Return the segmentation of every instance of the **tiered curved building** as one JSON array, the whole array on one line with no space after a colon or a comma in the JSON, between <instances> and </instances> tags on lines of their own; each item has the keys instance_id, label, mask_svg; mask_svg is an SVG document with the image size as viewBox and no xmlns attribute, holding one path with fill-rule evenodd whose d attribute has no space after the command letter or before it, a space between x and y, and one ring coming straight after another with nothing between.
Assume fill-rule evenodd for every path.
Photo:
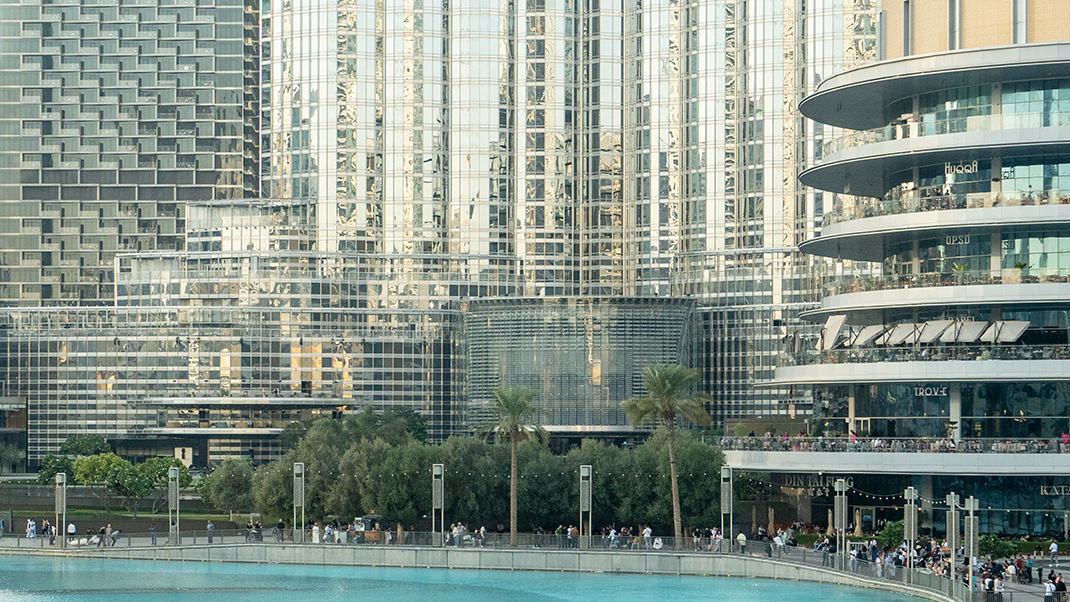
<instances>
[{"instance_id":1,"label":"tiered curved building","mask_svg":"<svg viewBox=\"0 0 1070 602\"><path fill-rule=\"evenodd\" d=\"M823 159L800 175L803 182L818 189L854 195L827 214L822 235L800 245L804 252L873 266L860 274L831 279L819 306L804 316L825 325L819 340L801 348L778 374L778 382L816 384L815 403L831 417L842 417L842 432L886 437L1052 438L1066 431L1070 400L1070 155L1070 44L1055 43L975 49L887 61L831 77L800 108L817 122L850 130L825 144Z\"/></svg>"},{"instance_id":2,"label":"tiered curved building","mask_svg":"<svg viewBox=\"0 0 1070 602\"><path fill-rule=\"evenodd\" d=\"M962 2L947 3L883 2L885 60L828 77L799 106L824 138L819 159L800 174L800 180L832 199L820 235L800 243L801 251L856 267L828 278L820 305L802 316L822 326L819 337L792 336L774 384L813 390L812 436L859 438L840 450L909 453L812 455L810 471L853 475L859 492L852 504L875 506L868 519L895 518L895 498L908 484L919 486L930 510L949 491L978 496L983 508L983 531L1064 534L1067 461L1061 436L1070 430L1070 42L1043 19L1055 7L1046 2ZM784 454L738 454L735 459L754 468L800 470Z\"/></svg>"}]
</instances>

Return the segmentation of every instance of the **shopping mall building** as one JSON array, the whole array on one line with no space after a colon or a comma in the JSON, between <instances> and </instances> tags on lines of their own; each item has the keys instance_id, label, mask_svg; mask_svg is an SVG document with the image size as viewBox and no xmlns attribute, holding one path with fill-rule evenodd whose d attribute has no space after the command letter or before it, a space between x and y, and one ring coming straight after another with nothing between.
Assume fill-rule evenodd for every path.
<instances>
[{"instance_id":1,"label":"shopping mall building","mask_svg":"<svg viewBox=\"0 0 1070 602\"><path fill-rule=\"evenodd\" d=\"M801 512L823 523L831 481L841 475L852 478L851 505L862 508L863 526L901 516L903 488L917 486L941 532L945 494L976 495L982 510L982 531L1064 534L1070 498L1070 447L1058 440L1070 430L1070 55L1064 6L1035 0L922 2L884 1L882 42L885 60L830 76L799 107L817 128L843 127L845 134L824 143L820 159L799 175L802 182L819 190L853 195L826 213L821 234L800 244L804 253L853 262L860 270L830 278L819 307L802 314L822 327L819 337L792 337L774 384L813 388L814 406L810 434L839 440L754 440L729 443L728 461L741 468L772 471L772 479L796 496Z\"/></svg>"}]
</instances>

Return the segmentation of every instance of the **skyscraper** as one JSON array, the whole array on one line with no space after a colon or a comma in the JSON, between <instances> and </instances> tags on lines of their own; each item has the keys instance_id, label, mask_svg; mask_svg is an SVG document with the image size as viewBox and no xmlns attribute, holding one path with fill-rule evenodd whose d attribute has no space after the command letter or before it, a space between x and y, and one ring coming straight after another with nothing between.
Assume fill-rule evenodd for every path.
<instances>
[{"instance_id":1,"label":"skyscraper","mask_svg":"<svg viewBox=\"0 0 1070 602\"><path fill-rule=\"evenodd\" d=\"M662 307L667 319L699 323L650 333L651 344L667 351L642 361L698 361L718 418L792 413L789 389L755 390L752 385L771 376L778 348L801 307L815 303L813 269L795 246L820 225L821 198L797 185L795 175L818 147L794 107L812 85L847 61L871 61L876 49L876 12L867 0L810 5L729 0L655 3L552 0L499 3L351 0L329 5L288 0L221 7L218 15L202 7L126 4L88 19L79 40L108 67L96 88L115 78L118 98L135 106L107 126L140 168L130 184L137 200L169 195L162 208L98 197L95 231L128 214L131 221L105 233L82 271L97 275L95 292L85 297L10 293L26 310L7 310L2 384L8 421L29 433L29 460L34 462L73 432L98 432L123 443L130 453L187 453L199 464L236 454L261 459L276 453L272 438L288 421L371 406L410 408L426 416L434 438L465 430L470 411L493 386L513 383L509 372L483 373L480 388L469 387L466 360L472 341L460 327L468 299L483 313L518 311L503 299L529 299L526 312L555 307L534 299L599 299L586 320ZM7 198L47 192L26 174L44 154L20 148L43 107L64 111L39 138L73 136L74 92L44 99L45 55L4 39L4 65L13 72L6 94L26 108L2 130ZM46 202L11 206L22 236L2 262L26 291L52 290L50 245L88 198L88 191L60 186L55 194L71 203L52 218ZM28 2L0 5L4 26L65 40L71 25L45 26L42 7ZM67 139L43 143L72 177L84 178L110 151L79 142L87 167L65 158ZM81 95L93 57L73 63L66 52L58 60ZM606 399L573 399L565 403L610 409L636 388L615 385ZM140 31L163 57L127 59ZM584 379L612 372L592 350ZM201 58L198 49L240 43L242 51ZM550 362L530 372L554 383L560 369ZM151 73L139 78L121 61L144 61ZM93 24L120 32L92 42ZM518 334L537 347L541 329ZM59 253L92 244L74 237ZM584 313L548 312L567 322Z\"/></svg>"}]
</instances>

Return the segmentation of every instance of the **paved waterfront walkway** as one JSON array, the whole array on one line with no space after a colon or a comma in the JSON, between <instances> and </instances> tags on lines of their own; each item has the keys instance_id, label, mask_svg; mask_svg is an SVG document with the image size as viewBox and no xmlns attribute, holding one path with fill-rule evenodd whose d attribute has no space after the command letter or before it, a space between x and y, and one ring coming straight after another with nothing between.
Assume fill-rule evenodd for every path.
<instances>
[{"instance_id":1,"label":"paved waterfront walkway","mask_svg":"<svg viewBox=\"0 0 1070 602\"><path fill-rule=\"evenodd\" d=\"M47 538L0 537L0 550L24 550L28 552L63 553L109 556L137 553L139 557L157 557L152 552L157 549L165 559L167 550L229 547L236 545L268 549L275 547L330 551L358 550L455 550L527 552L547 551L577 554L611 553L629 556L677 556L723 558L744 558L738 553L719 553L706 551L682 550L678 551L666 546L659 550L635 549L606 549L598 540L589 552L557 547L555 539L548 538L542 541L549 544L544 548L535 548L530 540L511 549L504 540L489 544L485 547L444 548L427 545L402 545L372 543L358 544L297 544L275 541L269 533L264 541L248 541L245 530L233 531L220 531L213 534L212 544L208 544L206 532L184 533L181 546L168 545L166 534L157 534L155 545L151 536L143 534L132 535L120 534L113 547L88 543L84 535L64 549L56 545L49 545ZM771 556L763 544L750 543L751 553L745 558L786 562L818 569L827 568L835 559L806 548L791 548L782 556L774 550ZM859 560L848 573L870 582L880 582L892 587L905 583L905 573L901 566L891 572L879 575L874 564ZM1028 585L1006 582L1002 602L1043 602L1044 586L1036 581L1034 568L1034 584ZM912 581L919 586L946 592L951 588L949 582L926 571L916 571ZM980 591L975 594L978 602L996 602L995 598L988 600ZM428 534L410 534L414 536L431 536ZM1045 576L1049 569L1045 563Z\"/></svg>"}]
</instances>

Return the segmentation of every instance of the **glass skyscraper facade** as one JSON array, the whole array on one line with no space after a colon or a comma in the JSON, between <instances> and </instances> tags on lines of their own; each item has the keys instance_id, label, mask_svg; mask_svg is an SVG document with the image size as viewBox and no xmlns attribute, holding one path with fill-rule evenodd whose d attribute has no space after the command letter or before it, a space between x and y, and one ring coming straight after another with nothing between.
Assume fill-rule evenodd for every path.
<instances>
[{"instance_id":1,"label":"glass skyscraper facade","mask_svg":"<svg viewBox=\"0 0 1070 602\"><path fill-rule=\"evenodd\" d=\"M470 309L511 311L508 299L647 299L675 321L683 305L694 324L673 356L702 368L715 419L805 412L808 392L753 387L772 376L779 344L817 298L817 260L799 254L795 246L820 228L825 199L795 179L828 131L811 131L794 107L826 74L876 58L877 12L869 0L817 2L535 0L484 2L262 0L225 4L143 1L131 3L0 3L0 102L18 108L0 116L0 195L4 322L9 332L2 361L3 413L14 431L27 433L31 463L74 432L97 432L147 454L182 447L200 464L231 455L271 457L271 437L291 416L397 405L426 414L434 438L465 430L472 415L464 319ZM79 329L80 351L61 339L63 329ZM136 328L112 330L139 323L163 324L140 339Z\"/></svg>"}]
</instances>

